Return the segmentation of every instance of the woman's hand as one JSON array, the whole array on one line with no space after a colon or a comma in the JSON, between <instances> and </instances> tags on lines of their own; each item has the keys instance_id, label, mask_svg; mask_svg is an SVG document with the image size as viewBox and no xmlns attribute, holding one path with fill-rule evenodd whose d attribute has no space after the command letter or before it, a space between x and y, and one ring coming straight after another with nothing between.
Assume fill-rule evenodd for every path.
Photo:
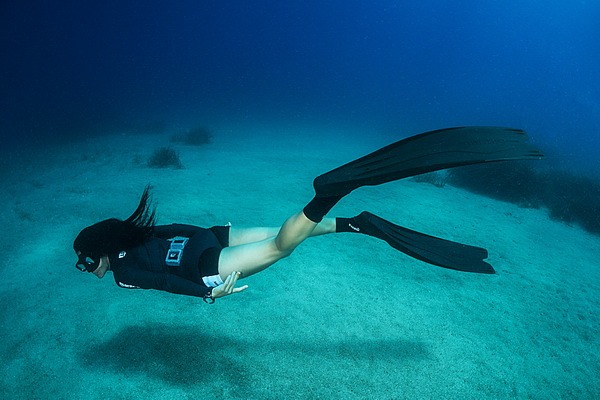
<instances>
[{"instance_id":1,"label":"woman's hand","mask_svg":"<svg viewBox=\"0 0 600 400\"><path fill-rule=\"evenodd\" d=\"M226 279L224 283L212 289L212 296L214 299L226 296L234 293L238 293L248 288L248 284L238 288L235 287L237 281L240 276L240 272L232 272Z\"/></svg>"}]
</instances>

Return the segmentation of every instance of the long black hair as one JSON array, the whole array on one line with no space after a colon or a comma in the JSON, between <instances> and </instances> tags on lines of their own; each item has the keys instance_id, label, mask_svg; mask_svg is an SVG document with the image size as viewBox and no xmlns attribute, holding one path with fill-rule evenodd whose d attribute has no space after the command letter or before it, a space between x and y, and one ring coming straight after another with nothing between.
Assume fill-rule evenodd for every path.
<instances>
[{"instance_id":1,"label":"long black hair","mask_svg":"<svg viewBox=\"0 0 600 400\"><path fill-rule=\"evenodd\" d=\"M156 216L156 208L152 207L150 196L151 186L147 184L142 195L138 206L131 216L129 216L125 221L114 218L108 219L87 227L82 230L76 238L73 245L74 250L94 259L100 257L117 253L140 245L153 235Z\"/></svg>"}]
</instances>

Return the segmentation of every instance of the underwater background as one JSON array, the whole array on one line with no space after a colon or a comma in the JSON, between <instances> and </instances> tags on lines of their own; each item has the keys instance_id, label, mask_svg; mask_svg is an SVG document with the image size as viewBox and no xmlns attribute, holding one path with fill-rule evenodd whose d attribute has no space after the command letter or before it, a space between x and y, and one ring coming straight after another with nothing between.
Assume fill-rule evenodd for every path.
<instances>
[{"instance_id":1,"label":"underwater background","mask_svg":"<svg viewBox=\"0 0 600 400\"><path fill-rule=\"evenodd\" d=\"M0 6L0 221L3 225L0 268L0 391L4 398L238 398L242 399L561 398L600 398L600 266L597 260L600 249L600 3L592 1L283 1L107 1L4 1ZM180 222L208 226L230 222L240 226L278 225L310 201L313 177L398 139L433 129L464 125L499 125L524 129L548 157L540 161L458 169L445 174L359 190L337 205L331 215L352 216L365 209L418 231L487 248L497 275L480 276L435 268L397 253L384 243L348 235L332 235L307 241L289 258L247 281L249 290L208 306L198 299L151 291L128 291L116 287L110 275L101 281L75 270L72 240L80 229L106 217L125 218L132 212L145 185L152 183L160 223ZM152 158L166 148L174 158Z\"/></svg>"},{"instance_id":2,"label":"underwater background","mask_svg":"<svg viewBox=\"0 0 600 400\"><path fill-rule=\"evenodd\" d=\"M147 131L167 129L193 122L217 127L223 123L321 126L390 135L464 124L512 125L528 130L540 144L562 161L598 173L600 140L595 131L600 122L598 67L600 63L600 4L583 1L527 1L509 5L495 1L422 1L307 1L297 2L137 1L69 2L64 4L41 1L2 3L2 101L0 126L9 142L71 140L79 137L132 130Z\"/></svg>"}]
</instances>

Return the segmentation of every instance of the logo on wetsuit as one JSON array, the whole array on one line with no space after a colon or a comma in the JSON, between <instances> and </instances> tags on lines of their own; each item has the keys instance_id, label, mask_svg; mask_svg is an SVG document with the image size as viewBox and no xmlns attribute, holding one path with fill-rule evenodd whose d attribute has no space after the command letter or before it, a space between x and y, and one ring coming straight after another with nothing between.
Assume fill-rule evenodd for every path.
<instances>
[{"instance_id":1,"label":"logo on wetsuit","mask_svg":"<svg viewBox=\"0 0 600 400\"><path fill-rule=\"evenodd\" d=\"M123 283L122 282L118 282L118 286L122 288L135 289L139 289L140 287Z\"/></svg>"},{"instance_id":2,"label":"logo on wetsuit","mask_svg":"<svg viewBox=\"0 0 600 400\"><path fill-rule=\"evenodd\" d=\"M348 224L349 227L353 230L357 232L360 232L360 228L358 227L353 226L352 224Z\"/></svg>"},{"instance_id":3,"label":"logo on wetsuit","mask_svg":"<svg viewBox=\"0 0 600 400\"><path fill-rule=\"evenodd\" d=\"M190 238L177 236L173 238L168 239L171 243L165 259L165 263L169 266L175 267L180 266L181 261L183 254L184 249L186 245Z\"/></svg>"}]
</instances>

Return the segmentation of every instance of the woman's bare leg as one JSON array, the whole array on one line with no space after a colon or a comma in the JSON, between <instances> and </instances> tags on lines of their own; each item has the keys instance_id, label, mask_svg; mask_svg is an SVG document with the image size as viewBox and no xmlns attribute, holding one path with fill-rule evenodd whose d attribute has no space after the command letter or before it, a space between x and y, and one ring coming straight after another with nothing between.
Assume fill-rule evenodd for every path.
<instances>
[{"instance_id":1,"label":"woman's bare leg","mask_svg":"<svg viewBox=\"0 0 600 400\"><path fill-rule=\"evenodd\" d=\"M236 246L256 242L271 238L276 236L281 228L282 227L261 227L243 228L231 227L229 233L229 246ZM310 237L331 233L335 233L335 218L326 218L318 224L310 235Z\"/></svg>"},{"instance_id":2,"label":"woman's bare leg","mask_svg":"<svg viewBox=\"0 0 600 400\"><path fill-rule=\"evenodd\" d=\"M320 234L335 232L335 220L328 219L318 224L308 219L302 211L287 219L274 237L269 237L259 241L232 246L223 249L219 259L219 274L224 281L229 274L236 271L241 273L241 277L247 277L265 269L279 260L290 255L297 246L308 237Z\"/></svg>"}]
</instances>

